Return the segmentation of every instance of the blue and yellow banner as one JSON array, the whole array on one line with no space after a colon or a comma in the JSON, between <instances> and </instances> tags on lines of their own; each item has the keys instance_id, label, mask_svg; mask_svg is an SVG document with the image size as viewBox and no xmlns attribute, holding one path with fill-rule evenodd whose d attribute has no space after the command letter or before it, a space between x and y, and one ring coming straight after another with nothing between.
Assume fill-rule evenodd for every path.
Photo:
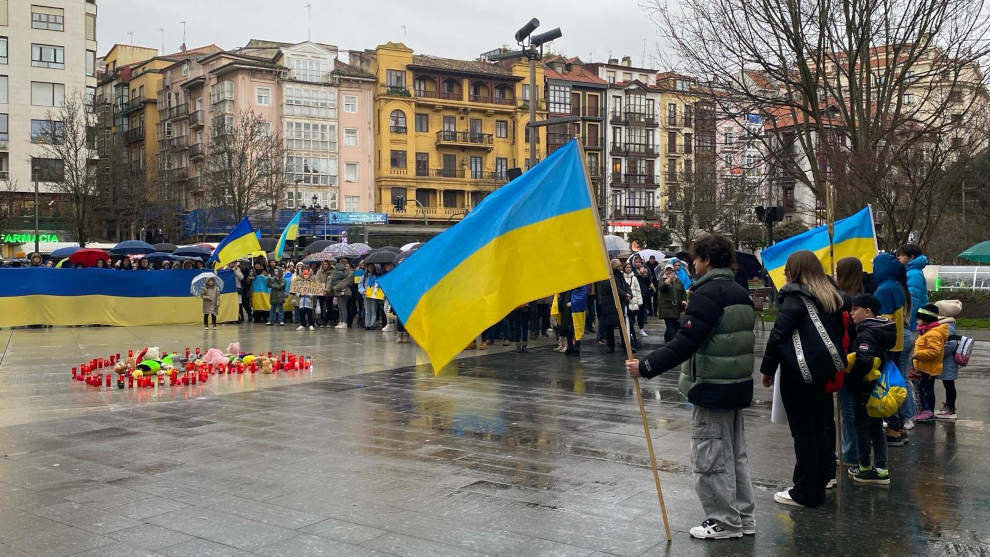
<instances>
[{"instance_id":1,"label":"blue and yellow banner","mask_svg":"<svg viewBox=\"0 0 990 557\"><path fill-rule=\"evenodd\" d=\"M442 368L473 339L521 304L607 278L609 271L599 230L596 211L577 142L572 140L529 171L490 195L460 222L425 244L379 281L389 301L408 331L429 356L435 370Z\"/></svg>"},{"instance_id":2,"label":"blue and yellow banner","mask_svg":"<svg viewBox=\"0 0 990 557\"><path fill-rule=\"evenodd\" d=\"M875 230L871 207L867 206L853 215L835 222L834 227L832 256L830 258L828 227L823 225L786 239L764 249L760 256L764 265L774 284L779 289L785 284L784 269L788 257L796 251L805 250L812 251L822 263L827 275L831 272L833 256L836 262L844 257L855 257L861 261L865 272L872 272L872 261L877 252Z\"/></svg>"},{"instance_id":3,"label":"blue and yellow banner","mask_svg":"<svg viewBox=\"0 0 990 557\"><path fill-rule=\"evenodd\" d=\"M247 217L245 217L216 247L207 263L215 269L255 253L264 253Z\"/></svg>"},{"instance_id":4,"label":"blue and yellow banner","mask_svg":"<svg viewBox=\"0 0 990 557\"><path fill-rule=\"evenodd\" d=\"M296 240L299 232L299 225L302 211L298 211L295 215L289 222L283 231L275 247L274 256L275 261L280 261L283 256L285 245L288 240Z\"/></svg>"},{"instance_id":5,"label":"blue and yellow banner","mask_svg":"<svg viewBox=\"0 0 990 557\"><path fill-rule=\"evenodd\" d=\"M109 269L0 268L0 327L35 325L96 325L129 326L198 323L202 320L202 299L190 293L190 282L201 270L125 271ZM239 301L235 277L231 271L220 271L218 275L225 284L221 293L218 321L233 321L237 319Z\"/></svg>"}]
</instances>

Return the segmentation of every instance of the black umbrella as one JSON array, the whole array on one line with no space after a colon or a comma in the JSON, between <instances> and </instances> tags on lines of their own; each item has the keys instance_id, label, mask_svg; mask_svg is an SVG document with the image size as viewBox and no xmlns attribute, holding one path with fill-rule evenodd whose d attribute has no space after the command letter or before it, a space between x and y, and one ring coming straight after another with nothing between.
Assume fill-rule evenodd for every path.
<instances>
[{"instance_id":1,"label":"black umbrella","mask_svg":"<svg viewBox=\"0 0 990 557\"><path fill-rule=\"evenodd\" d=\"M212 250L202 246L196 245L179 248L173 252L173 255L198 258L205 261L212 255Z\"/></svg>"},{"instance_id":2,"label":"black umbrella","mask_svg":"<svg viewBox=\"0 0 990 557\"><path fill-rule=\"evenodd\" d=\"M390 250L382 249L378 249L370 252L363 260L364 263L369 264L384 264L388 263L395 264L398 254Z\"/></svg>"},{"instance_id":3,"label":"black umbrella","mask_svg":"<svg viewBox=\"0 0 990 557\"><path fill-rule=\"evenodd\" d=\"M321 251L335 242L331 240L317 240L312 242L306 246L304 254L308 255L311 254L316 253Z\"/></svg>"},{"instance_id":4,"label":"black umbrella","mask_svg":"<svg viewBox=\"0 0 990 557\"><path fill-rule=\"evenodd\" d=\"M170 253L174 252L177 248L177 246L173 244L169 243L160 243L152 245L157 252L165 252Z\"/></svg>"},{"instance_id":5,"label":"black umbrella","mask_svg":"<svg viewBox=\"0 0 990 557\"><path fill-rule=\"evenodd\" d=\"M260 238L259 241L260 247L267 252L270 251L274 251L277 244L278 239L274 238Z\"/></svg>"},{"instance_id":6,"label":"black umbrella","mask_svg":"<svg viewBox=\"0 0 990 557\"><path fill-rule=\"evenodd\" d=\"M762 266L754 254L736 251L736 260L739 265L740 269L748 279L760 276L760 273Z\"/></svg>"}]
</instances>

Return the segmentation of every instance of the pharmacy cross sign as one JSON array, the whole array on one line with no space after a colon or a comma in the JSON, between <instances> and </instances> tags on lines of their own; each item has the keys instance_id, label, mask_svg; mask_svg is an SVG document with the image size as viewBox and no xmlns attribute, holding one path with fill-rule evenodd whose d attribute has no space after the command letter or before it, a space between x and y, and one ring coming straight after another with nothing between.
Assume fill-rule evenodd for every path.
<instances>
[{"instance_id":1,"label":"pharmacy cross sign","mask_svg":"<svg viewBox=\"0 0 990 557\"><path fill-rule=\"evenodd\" d=\"M9 233L11 234L3 234L2 239L2 244L16 244L31 243L35 241L35 234ZM58 234L38 234L38 242L47 242L54 243L59 242Z\"/></svg>"}]
</instances>

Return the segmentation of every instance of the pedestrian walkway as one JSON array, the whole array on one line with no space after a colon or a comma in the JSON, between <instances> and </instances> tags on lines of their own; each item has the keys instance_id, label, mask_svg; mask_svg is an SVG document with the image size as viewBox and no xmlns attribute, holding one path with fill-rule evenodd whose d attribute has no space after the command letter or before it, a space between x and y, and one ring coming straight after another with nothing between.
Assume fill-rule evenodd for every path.
<instances>
[{"instance_id":1,"label":"pedestrian walkway","mask_svg":"<svg viewBox=\"0 0 990 557\"><path fill-rule=\"evenodd\" d=\"M888 488L854 486L846 477L820 510L783 507L772 502L773 492L789 485L793 451L786 427L769 424L769 391L757 386L755 405L744 413L757 497L757 536L716 542L689 539L686 531L702 519L691 481L689 407L678 394L673 373L643 384L675 541L665 544L631 381L622 371L622 355L606 355L589 341L580 358L563 357L544 345L526 354L469 352L436 376L428 365L415 365L415 349L385 342L379 333L344 332L345 341L322 331L308 338L294 332L245 326L230 331L247 342L314 353L320 376L301 381L255 377L254 388L218 387L168 402L136 400L114 402L115 390L93 405L94 393L53 368L84 358L94 346L107 353L108 334L125 335L135 342L150 331L95 329L48 330L24 335L45 347L29 358L28 341L15 334L0 366L1 394L5 407L15 391L40 402L49 390L64 401L81 405L64 418L23 420L0 428L0 554L7 555L620 555L976 555L990 553L990 483L983 469L990 436L990 377L986 352L960 374L960 419L954 424L918 425L907 448L891 448L892 485ZM200 332L169 332L179 344L202 342ZM47 377L29 379L32 363Z\"/></svg>"}]
</instances>

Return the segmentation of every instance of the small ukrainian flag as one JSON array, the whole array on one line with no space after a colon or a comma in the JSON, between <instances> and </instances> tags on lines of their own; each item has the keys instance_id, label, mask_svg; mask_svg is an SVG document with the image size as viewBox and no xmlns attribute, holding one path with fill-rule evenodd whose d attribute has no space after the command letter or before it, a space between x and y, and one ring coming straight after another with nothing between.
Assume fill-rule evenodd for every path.
<instances>
[{"instance_id":1,"label":"small ukrainian flag","mask_svg":"<svg viewBox=\"0 0 990 557\"><path fill-rule=\"evenodd\" d=\"M216 247L207 263L214 268L221 267L256 252L260 251L261 247L257 237L254 233L247 217L245 217Z\"/></svg>"}]
</instances>

